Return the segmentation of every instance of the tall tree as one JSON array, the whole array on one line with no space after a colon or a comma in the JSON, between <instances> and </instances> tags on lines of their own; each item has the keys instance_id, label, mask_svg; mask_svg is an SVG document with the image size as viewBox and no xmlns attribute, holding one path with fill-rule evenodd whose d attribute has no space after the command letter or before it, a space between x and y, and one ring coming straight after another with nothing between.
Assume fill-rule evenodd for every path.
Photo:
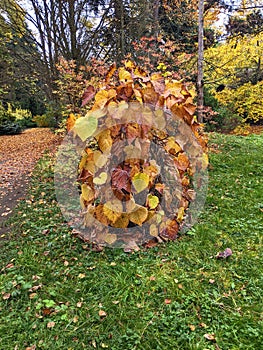
<instances>
[{"instance_id":1,"label":"tall tree","mask_svg":"<svg viewBox=\"0 0 263 350\"><path fill-rule=\"evenodd\" d=\"M197 86L197 106L198 120L201 124L203 121L203 115L204 93L203 74L204 52L204 0L199 0L198 11L198 59Z\"/></svg>"},{"instance_id":2,"label":"tall tree","mask_svg":"<svg viewBox=\"0 0 263 350\"><path fill-rule=\"evenodd\" d=\"M39 84L38 63L40 60L40 56L32 40L32 36L30 31L27 27L25 21L25 12L16 1L0 0L0 7L1 11L0 20L0 55L1 59L0 64L0 90L2 90L0 95L1 101L5 103L9 102L19 105L24 108L29 109L34 113L39 113L41 108L43 98Z\"/></svg>"}]
</instances>

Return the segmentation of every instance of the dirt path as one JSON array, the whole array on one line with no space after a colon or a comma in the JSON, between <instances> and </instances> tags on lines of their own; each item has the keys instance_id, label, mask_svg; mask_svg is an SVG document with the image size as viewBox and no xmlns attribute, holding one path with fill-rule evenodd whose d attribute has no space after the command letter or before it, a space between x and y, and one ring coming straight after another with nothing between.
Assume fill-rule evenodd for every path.
<instances>
[{"instance_id":1,"label":"dirt path","mask_svg":"<svg viewBox=\"0 0 263 350\"><path fill-rule=\"evenodd\" d=\"M35 128L29 129L18 135L8 135L0 136L0 240L8 229L4 224L6 220L12 213L18 202L25 197L30 180L31 173L36 163L41 157L45 151L55 152L61 140L61 138L52 133L48 128Z\"/></svg>"}]
</instances>

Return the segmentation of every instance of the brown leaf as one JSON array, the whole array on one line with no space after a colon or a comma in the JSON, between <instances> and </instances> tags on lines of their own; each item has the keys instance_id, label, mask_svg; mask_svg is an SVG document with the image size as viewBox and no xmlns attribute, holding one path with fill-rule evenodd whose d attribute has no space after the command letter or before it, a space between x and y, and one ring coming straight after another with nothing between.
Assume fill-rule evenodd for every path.
<instances>
[{"instance_id":1,"label":"brown leaf","mask_svg":"<svg viewBox=\"0 0 263 350\"><path fill-rule=\"evenodd\" d=\"M53 328L55 326L55 322L53 321L47 323L47 328Z\"/></svg>"},{"instance_id":2,"label":"brown leaf","mask_svg":"<svg viewBox=\"0 0 263 350\"><path fill-rule=\"evenodd\" d=\"M3 300L8 300L11 296L11 294L9 293L4 293L3 296Z\"/></svg>"},{"instance_id":3,"label":"brown leaf","mask_svg":"<svg viewBox=\"0 0 263 350\"><path fill-rule=\"evenodd\" d=\"M107 313L103 310L99 310L99 313L98 313L101 318L108 316L107 315Z\"/></svg>"},{"instance_id":4,"label":"brown leaf","mask_svg":"<svg viewBox=\"0 0 263 350\"><path fill-rule=\"evenodd\" d=\"M89 85L86 89L82 97L82 103L81 107L85 106L95 95L96 92L94 87L91 85Z\"/></svg>"},{"instance_id":5,"label":"brown leaf","mask_svg":"<svg viewBox=\"0 0 263 350\"><path fill-rule=\"evenodd\" d=\"M179 226L176 220L167 220L167 224L166 222L165 227L160 233L160 236L164 238L167 238L171 240L175 240L177 237L179 230Z\"/></svg>"},{"instance_id":6,"label":"brown leaf","mask_svg":"<svg viewBox=\"0 0 263 350\"><path fill-rule=\"evenodd\" d=\"M165 84L164 77L159 73L155 73L151 75L151 82L153 86L155 91L159 94L163 94L163 93L165 89Z\"/></svg>"},{"instance_id":7,"label":"brown leaf","mask_svg":"<svg viewBox=\"0 0 263 350\"><path fill-rule=\"evenodd\" d=\"M145 207L138 205L137 205L135 210L131 212L130 211L129 217L130 221L140 226L142 226L142 225L147 218L148 216L148 211Z\"/></svg>"}]
</instances>

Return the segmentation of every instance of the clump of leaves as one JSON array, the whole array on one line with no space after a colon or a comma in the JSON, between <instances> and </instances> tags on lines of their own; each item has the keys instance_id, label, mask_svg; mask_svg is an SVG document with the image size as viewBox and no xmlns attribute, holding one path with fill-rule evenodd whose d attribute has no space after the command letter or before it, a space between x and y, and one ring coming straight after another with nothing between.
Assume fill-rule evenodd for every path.
<instances>
[{"instance_id":1,"label":"clump of leaves","mask_svg":"<svg viewBox=\"0 0 263 350\"><path fill-rule=\"evenodd\" d=\"M113 64L100 88L89 85L83 96L83 105L94 99L93 106L85 117L70 116L67 124L81 157L78 167L78 179L80 186L80 201L83 212L82 223L86 229L78 234L85 240L94 241L100 244L112 245L117 242L133 248L136 243L145 243L155 241L175 240L180 230L186 226L191 215L188 215L189 206L196 198L196 190L203 186L201 177L194 180L195 174L206 170L208 162L206 154L207 144L200 124L198 124L194 115L196 108L193 102L193 91L189 91L184 82L165 77L160 73L149 74L129 60L124 66L118 69ZM156 159L162 164L157 164Z\"/></svg>"}]
</instances>

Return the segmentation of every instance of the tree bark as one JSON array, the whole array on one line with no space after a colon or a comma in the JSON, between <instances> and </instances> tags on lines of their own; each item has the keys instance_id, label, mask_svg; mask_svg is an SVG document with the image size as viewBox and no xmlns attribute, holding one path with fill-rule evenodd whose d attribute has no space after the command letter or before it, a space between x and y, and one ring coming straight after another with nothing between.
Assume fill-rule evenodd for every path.
<instances>
[{"instance_id":1,"label":"tree bark","mask_svg":"<svg viewBox=\"0 0 263 350\"><path fill-rule=\"evenodd\" d=\"M198 63L197 88L197 106L198 122L203 123L203 113L204 95L203 74L204 52L204 0L199 0L198 9Z\"/></svg>"}]
</instances>

